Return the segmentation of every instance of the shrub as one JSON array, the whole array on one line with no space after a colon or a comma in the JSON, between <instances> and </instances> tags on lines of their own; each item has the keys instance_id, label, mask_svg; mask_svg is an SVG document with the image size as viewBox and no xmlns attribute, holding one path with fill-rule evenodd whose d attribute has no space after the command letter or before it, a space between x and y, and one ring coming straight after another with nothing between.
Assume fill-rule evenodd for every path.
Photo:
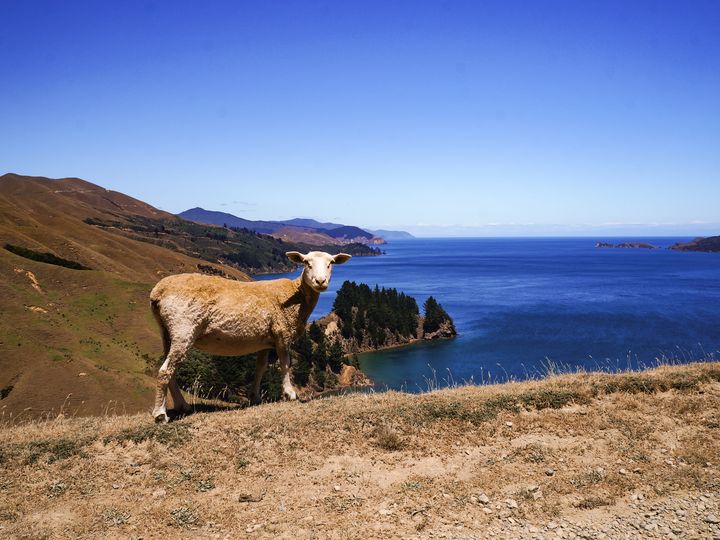
<instances>
[{"instance_id":1,"label":"shrub","mask_svg":"<svg viewBox=\"0 0 720 540\"><path fill-rule=\"evenodd\" d=\"M39 252L23 247L10 244L5 244L4 248L9 251L19 256L32 260L64 267L77 270L90 270L90 268L76 262L61 258L49 252Z\"/></svg>"}]
</instances>

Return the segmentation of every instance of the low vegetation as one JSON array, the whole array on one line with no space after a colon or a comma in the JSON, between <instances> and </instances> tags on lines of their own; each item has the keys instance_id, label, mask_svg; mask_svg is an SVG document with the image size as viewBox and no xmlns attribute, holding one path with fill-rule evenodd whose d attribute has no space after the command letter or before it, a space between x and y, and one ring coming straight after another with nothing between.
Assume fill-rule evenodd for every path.
<instances>
[{"instance_id":1,"label":"low vegetation","mask_svg":"<svg viewBox=\"0 0 720 540\"><path fill-rule=\"evenodd\" d=\"M5 244L4 248L8 251L25 258L36 261L77 270L90 270L90 268L77 262L64 259L48 252L39 252L23 247L11 244Z\"/></svg>"},{"instance_id":2,"label":"low vegetation","mask_svg":"<svg viewBox=\"0 0 720 540\"><path fill-rule=\"evenodd\" d=\"M454 388L415 395L392 392L331 397L306 403L288 402L215 413L198 413L167 425L154 426L149 415L59 419L0 428L0 527L3 537L162 536L303 538L356 535L360 529L365 537L530 537L539 533L550 539L561 529L564 537L613 537L678 536L711 537L718 535L720 440L716 418L720 417L720 363L705 363L620 374L593 373L555 376L540 381Z\"/></svg>"},{"instance_id":3,"label":"low vegetation","mask_svg":"<svg viewBox=\"0 0 720 540\"><path fill-rule=\"evenodd\" d=\"M248 390L254 378L255 370L255 355L235 356L213 356L197 349L191 349L179 366L176 375L179 384L182 389L196 397L209 400L220 400L225 403L248 404ZM282 385L280 371L276 365L271 364L263 378L261 393L264 402L278 402L282 396ZM155 377L163 359L162 357L148 357L147 373Z\"/></svg>"}]
</instances>

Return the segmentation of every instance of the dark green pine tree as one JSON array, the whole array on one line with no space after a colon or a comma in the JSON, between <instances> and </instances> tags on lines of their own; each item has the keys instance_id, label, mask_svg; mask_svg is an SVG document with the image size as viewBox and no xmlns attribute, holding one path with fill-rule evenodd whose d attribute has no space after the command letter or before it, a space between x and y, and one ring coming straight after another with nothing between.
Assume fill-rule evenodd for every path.
<instances>
[{"instance_id":1,"label":"dark green pine tree","mask_svg":"<svg viewBox=\"0 0 720 540\"><path fill-rule=\"evenodd\" d=\"M325 337L323 329L318 325L316 321L313 321L308 330L309 338L317 344L324 343Z\"/></svg>"},{"instance_id":2,"label":"dark green pine tree","mask_svg":"<svg viewBox=\"0 0 720 540\"><path fill-rule=\"evenodd\" d=\"M344 363L344 359L345 357L343 348L341 343L339 339L334 339L329 349L328 354L327 361L330 368L333 372L338 373L340 372Z\"/></svg>"},{"instance_id":3,"label":"dark green pine tree","mask_svg":"<svg viewBox=\"0 0 720 540\"><path fill-rule=\"evenodd\" d=\"M316 367L320 369L324 370L328 363L328 355L326 345L324 338L318 343L316 343L313 353L312 358L312 364Z\"/></svg>"},{"instance_id":4,"label":"dark green pine tree","mask_svg":"<svg viewBox=\"0 0 720 540\"><path fill-rule=\"evenodd\" d=\"M313 349L313 344L309 337L307 332L304 332L297 341L295 348L297 359L296 363L293 369L293 377L296 384L300 386L306 386L308 383L310 374L312 369Z\"/></svg>"},{"instance_id":5,"label":"dark green pine tree","mask_svg":"<svg viewBox=\"0 0 720 540\"><path fill-rule=\"evenodd\" d=\"M436 332L444 321L451 320L448 314L436 300L431 295L426 301L424 305L425 317L423 325L423 328L426 333L431 332Z\"/></svg>"}]
</instances>

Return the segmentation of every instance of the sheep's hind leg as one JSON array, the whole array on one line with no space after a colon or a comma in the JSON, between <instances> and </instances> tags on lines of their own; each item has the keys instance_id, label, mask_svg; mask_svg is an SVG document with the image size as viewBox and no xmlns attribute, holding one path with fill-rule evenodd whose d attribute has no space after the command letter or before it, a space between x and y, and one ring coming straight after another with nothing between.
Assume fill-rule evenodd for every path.
<instances>
[{"instance_id":1,"label":"sheep's hind leg","mask_svg":"<svg viewBox=\"0 0 720 540\"><path fill-rule=\"evenodd\" d=\"M192 341L182 341L180 342L173 342L166 358L163 364L159 370L156 388L156 393L155 406L152 414L156 422L161 423L167 423L169 419L166 411L167 393L168 387L174 375L177 365L184 357L192 344Z\"/></svg>"},{"instance_id":2,"label":"sheep's hind leg","mask_svg":"<svg viewBox=\"0 0 720 540\"><path fill-rule=\"evenodd\" d=\"M297 400L297 394L290 377L290 355L287 349L278 347L277 349L279 364L281 370L282 378L283 392L286 398L290 400Z\"/></svg>"},{"instance_id":3,"label":"sheep's hind leg","mask_svg":"<svg viewBox=\"0 0 720 540\"><path fill-rule=\"evenodd\" d=\"M257 353L255 375L250 394L250 401L252 405L256 405L260 403L260 390L262 378L268 367L268 350L262 350Z\"/></svg>"}]
</instances>

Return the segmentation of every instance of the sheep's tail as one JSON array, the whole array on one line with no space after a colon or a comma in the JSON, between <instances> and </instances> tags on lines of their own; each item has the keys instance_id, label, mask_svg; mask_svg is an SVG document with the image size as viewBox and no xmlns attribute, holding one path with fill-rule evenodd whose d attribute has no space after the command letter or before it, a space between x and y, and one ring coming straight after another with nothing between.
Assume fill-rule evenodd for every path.
<instances>
[{"instance_id":1,"label":"sheep's tail","mask_svg":"<svg viewBox=\"0 0 720 540\"><path fill-rule=\"evenodd\" d=\"M166 325L162 318L160 311L159 304L160 300L152 298L151 301L151 309L153 313L154 317L158 324L161 330L161 334L163 343L163 358L166 358L169 352L171 341L170 335Z\"/></svg>"}]
</instances>

